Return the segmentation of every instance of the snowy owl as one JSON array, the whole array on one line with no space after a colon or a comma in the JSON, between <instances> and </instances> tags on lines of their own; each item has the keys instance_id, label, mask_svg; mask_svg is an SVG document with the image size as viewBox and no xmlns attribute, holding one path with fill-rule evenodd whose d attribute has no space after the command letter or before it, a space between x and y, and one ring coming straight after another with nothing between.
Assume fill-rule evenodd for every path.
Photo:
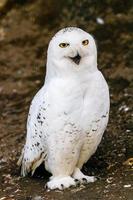
<instances>
[{"instance_id":1,"label":"snowy owl","mask_svg":"<svg viewBox=\"0 0 133 200\"><path fill-rule=\"evenodd\" d=\"M27 126L27 136L25 145L18 163L21 167L21 173L24 177L29 171L33 174L38 166L42 163L44 163L45 169L52 174L52 175L47 183L47 188L52 189L63 189L71 186L75 186L77 182L83 183L95 182L95 177L84 175L81 171L82 167L95 152L100 142L108 122L109 110L109 91L108 86L102 74L97 67L97 50L94 38L88 33L76 27L69 27L59 31L52 39L49 44L47 55L47 68L45 82L43 86L35 96L31 104L28 117Z\"/></svg>"}]
</instances>

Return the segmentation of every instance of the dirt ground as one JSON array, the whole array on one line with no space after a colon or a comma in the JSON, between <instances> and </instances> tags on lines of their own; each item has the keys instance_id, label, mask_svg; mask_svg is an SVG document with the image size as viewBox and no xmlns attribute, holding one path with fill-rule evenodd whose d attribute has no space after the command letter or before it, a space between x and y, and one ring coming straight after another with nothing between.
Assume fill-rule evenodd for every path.
<instances>
[{"instance_id":1,"label":"dirt ground","mask_svg":"<svg viewBox=\"0 0 133 200\"><path fill-rule=\"evenodd\" d=\"M133 84L132 80L133 76L132 62L133 54L132 56L133 48L132 39L133 37L131 33L133 17L133 9L131 1L117 0L100 0L102 1L83 0L81 4L79 1L69 0L65 3L61 0L57 2L53 0L46 2L42 0L34 1L36 0L1 0L0 3L0 109L1 113L0 118L0 200L64 200L122 200L133 200L133 187L132 189L133 179L132 175L133 169L133 153L132 148L133 144L132 127L132 98ZM91 33L96 38L98 49L98 59L99 67L105 76L110 88L111 107L109 123L100 146L94 156L87 162L83 168L84 173L89 174L93 174L99 178L96 182L88 185L70 189L63 191L56 191L48 192L45 188L45 184L50 174L44 172L42 165L34 177L20 178L20 171L16 164L25 140L26 131L25 127L28 110L31 100L43 83L45 75L46 54L47 46L51 38L60 28L68 26L78 26Z\"/></svg>"}]
</instances>

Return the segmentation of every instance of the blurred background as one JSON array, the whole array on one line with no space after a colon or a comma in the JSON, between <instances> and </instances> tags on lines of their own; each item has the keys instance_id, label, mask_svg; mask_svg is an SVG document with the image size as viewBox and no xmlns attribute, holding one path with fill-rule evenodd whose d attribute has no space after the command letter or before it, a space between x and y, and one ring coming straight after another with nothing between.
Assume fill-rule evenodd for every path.
<instances>
[{"instance_id":1,"label":"blurred background","mask_svg":"<svg viewBox=\"0 0 133 200\"><path fill-rule=\"evenodd\" d=\"M132 81L133 75L132 61L133 43L132 25L133 19L133 5L131 0L69 0L65 1L61 0L56 1L52 0L47 1L43 0L0 0L0 112L0 186L0 199L12 200L15 199L25 200L32 199L36 200L47 199L60 199L111 200L131 200L133 195L132 187L131 170L133 164L132 145L133 147L132 126L131 116L133 83ZM108 82L110 89L111 104L110 119L109 124L99 148L91 160L84 166L83 171L87 174L94 174L100 177L100 180L93 184L66 192L54 192L46 193L44 186L49 175L38 172L35 177L22 179L19 175L19 170L16 164L25 140L27 114L31 100L36 93L43 84L45 76L46 56L48 44L51 38L58 30L68 26L77 26L92 34L96 40L98 49L98 65Z\"/></svg>"}]
</instances>

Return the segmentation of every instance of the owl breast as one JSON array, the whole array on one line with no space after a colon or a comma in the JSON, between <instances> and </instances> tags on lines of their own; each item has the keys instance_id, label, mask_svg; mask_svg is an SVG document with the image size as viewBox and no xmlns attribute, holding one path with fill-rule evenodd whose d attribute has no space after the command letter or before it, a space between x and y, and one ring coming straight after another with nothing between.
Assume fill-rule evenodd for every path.
<instances>
[{"instance_id":1,"label":"owl breast","mask_svg":"<svg viewBox=\"0 0 133 200\"><path fill-rule=\"evenodd\" d=\"M50 111L48 110L48 116L50 120L48 120L54 124L57 129L61 129L68 126L70 130L70 124L75 124L76 130L78 129L80 134L82 132L82 138L85 138L86 133L93 133L96 135L100 135L104 130L106 126L108 120L109 104L109 94L108 87L104 78L100 71L96 71L91 77L87 78L84 77L77 81L69 79L61 81L56 81L53 83L55 87L51 91L49 86L49 94L48 96L50 104ZM50 112L52 110L52 113Z\"/></svg>"},{"instance_id":2,"label":"owl breast","mask_svg":"<svg viewBox=\"0 0 133 200\"><path fill-rule=\"evenodd\" d=\"M82 138L83 142L81 150L81 153L79 161L79 167L90 158L92 154L94 154L102 138L104 132L106 128L108 122L109 112L109 92L108 87L104 78L101 73L98 72L92 81L90 85L90 87L87 87L88 84L86 84L86 88L84 92L83 98L82 111L80 117L80 123L79 121L83 134L84 132L84 137Z\"/></svg>"}]
</instances>

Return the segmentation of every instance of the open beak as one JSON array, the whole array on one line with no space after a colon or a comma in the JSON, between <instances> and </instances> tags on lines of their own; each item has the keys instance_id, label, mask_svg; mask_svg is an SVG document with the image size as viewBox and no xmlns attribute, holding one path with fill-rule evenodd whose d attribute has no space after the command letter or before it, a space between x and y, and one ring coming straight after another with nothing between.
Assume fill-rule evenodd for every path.
<instances>
[{"instance_id":1,"label":"open beak","mask_svg":"<svg viewBox=\"0 0 133 200\"><path fill-rule=\"evenodd\" d=\"M70 59L78 65L79 65L81 58L82 57L78 54L74 57L70 57Z\"/></svg>"}]
</instances>

